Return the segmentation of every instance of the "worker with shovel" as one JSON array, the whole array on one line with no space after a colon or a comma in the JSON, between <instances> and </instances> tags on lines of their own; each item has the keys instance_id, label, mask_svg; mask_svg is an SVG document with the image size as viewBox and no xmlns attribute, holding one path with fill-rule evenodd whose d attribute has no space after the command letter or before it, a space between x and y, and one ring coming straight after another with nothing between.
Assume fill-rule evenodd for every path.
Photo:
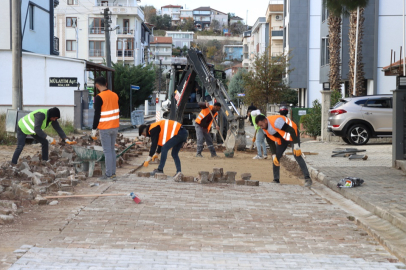
<instances>
[{"instance_id":1,"label":"worker with shovel","mask_svg":"<svg viewBox=\"0 0 406 270\"><path fill-rule=\"evenodd\" d=\"M213 142L210 134L210 130L214 119L218 114L221 109L221 103L216 102L214 105L210 105L206 102L199 102L200 109L202 109L197 118L195 122L195 127L197 139L197 150L196 157L202 157L203 144L205 140L207 145L211 153L211 157L217 157L217 155L213 145ZM219 126L216 123L216 130L220 130Z\"/></svg>"},{"instance_id":2,"label":"worker with shovel","mask_svg":"<svg viewBox=\"0 0 406 270\"><path fill-rule=\"evenodd\" d=\"M272 154L273 164L274 183L279 183L280 163L280 159L290 143L293 151L293 154L303 173L305 178L305 187L310 187L312 183L305 161L304 161L300 147L300 139L296 124L287 117L280 115L274 115L266 117L263 115L258 115L255 120L256 124L261 127L267 136L267 140Z\"/></svg>"},{"instance_id":3,"label":"worker with shovel","mask_svg":"<svg viewBox=\"0 0 406 270\"><path fill-rule=\"evenodd\" d=\"M141 125L139 128L139 136L143 135L143 136L151 138L151 146L149 155L147 159L144 163L144 167L148 167L150 161L153 161L158 158L159 154L161 154L161 159L158 168L153 170L152 175L154 175L157 173L162 173L166 162L168 152L172 147L172 151L171 155L174 160L177 172L174 177L174 181L181 181L182 176L181 169L181 163L179 157L179 152L183 145L187 141L188 134L187 130L179 123L175 121L171 120L161 120L150 125Z\"/></svg>"},{"instance_id":4,"label":"worker with shovel","mask_svg":"<svg viewBox=\"0 0 406 270\"><path fill-rule=\"evenodd\" d=\"M255 120L258 115L264 115L259 111L261 110L256 110L249 112L249 116L250 116L254 125L255 130L255 134L253 139L253 143L256 143L257 149L257 155L252 159L267 159L267 152L265 139L266 137L264 132L261 128L261 127L256 124Z\"/></svg>"},{"instance_id":5,"label":"worker with shovel","mask_svg":"<svg viewBox=\"0 0 406 270\"><path fill-rule=\"evenodd\" d=\"M70 141L67 137L57 121L60 117L60 110L56 107L48 109L40 109L32 112L22 118L18 121L17 132L17 147L12 158L12 164L17 164L20 155L25 145L26 136L30 135L42 145L42 160L47 161L48 159L48 150L49 144L53 145L57 144L56 143L55 139L47 135L43 130L51 124L54 129L58 134L66 143L71 144L76 144L76 141Z\"/></svg>"}]
</instances>

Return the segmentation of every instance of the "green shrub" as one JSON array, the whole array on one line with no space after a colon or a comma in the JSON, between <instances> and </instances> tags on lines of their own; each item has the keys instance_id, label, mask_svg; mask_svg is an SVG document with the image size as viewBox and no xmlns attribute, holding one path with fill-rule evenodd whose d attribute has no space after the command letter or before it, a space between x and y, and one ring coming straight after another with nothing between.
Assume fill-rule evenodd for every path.
<instances>
[{"instance_id":1,"label":"green shrub","mask_svg":"<svg viewBox=\"0 0 406 270\"><path fill-rule=\"evenodd\" d=\"M63 130L67 136L68 136L77 132L76 131L74 127L73 122L68 120L58 120L60 126ZM53 128L51 124L43 131L48 135L51 136L58 136L58 134Z\"/></svg>"},{"instance_id":2,"label":"green shrub","mask_svg":"<svg viewBox=\"0 0 406 270\"><path fill-rule=\"evenodd\" d=\"M304 115L300 118L300 122L302 123L305 130L305 133L309 135L310 136L317 136L321 135L321 105L319 101L315 100L313 103L313 107L309 112L308 114Z\"/></svg>"},{"instance_id":3,"label":"green shrub","mask_svg":"<svg viewBox=\"0 0 406 270\"><path fill-rule=\"evenodd\" d=\"M339 102L340 99L342 99L342 95L340 91L333 91L331 96L331 100L330 107L332 107Z\"/></svg>"},{"instance_id":4,"label":"green shrub","mask_svg":"<svg viewBox=\"0 0 406 270\"><path fill-rule=\"evenodd\" d=\"M4 113L5 114L0 114L0 145L9 145L14 144L16 143L16 139L15 136L9 135L7 134L6 129L6 114Z\"/></svg>"}]
</instances>

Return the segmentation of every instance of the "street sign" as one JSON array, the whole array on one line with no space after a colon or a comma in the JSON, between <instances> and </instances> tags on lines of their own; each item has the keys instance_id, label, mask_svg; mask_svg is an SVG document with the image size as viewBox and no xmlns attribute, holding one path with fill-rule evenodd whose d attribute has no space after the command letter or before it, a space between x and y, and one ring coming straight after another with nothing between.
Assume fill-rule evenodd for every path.
<instances>
[{"instance_id":1,"label":"street sign","mask_svg":"<svg viewBox=\"0 0 406 270\"><path fill-rule=\"evenodd\" d=\"M140 87L139 86L131 85L131 90L140 90Z\"/></svg>"},{"instance_id":2,"label":"street sign","mask_svg":"<svg viewBox=\"0 0 406 270\"><path fill-rule=\"evenodd\" d=\"M238 93L237 96L241 97L245 96L245 93Z\"/></svg>"}]
</instances>

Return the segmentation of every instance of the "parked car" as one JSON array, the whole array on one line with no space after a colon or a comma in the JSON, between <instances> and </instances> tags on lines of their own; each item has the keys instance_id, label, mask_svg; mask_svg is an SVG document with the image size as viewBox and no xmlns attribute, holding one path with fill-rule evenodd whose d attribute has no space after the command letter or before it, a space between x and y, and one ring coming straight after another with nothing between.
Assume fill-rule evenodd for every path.
<instances>
[{"instance_id":1,"label":"parked car","mask_svg":"<svg viewBox=\"0 0 406 270\"><path fill-rule=\"evenodd\" d=\"M340 100L333 108L329 110L328 127L328 131L332 132L334 135L342 137L343 141L349 144L360 145L366 144L370 138L379 137L392 137L392 115L393 111L392 102L392 95L374 95L372 96L365 96L346 98Z\"/></svg>"}]
</instances>

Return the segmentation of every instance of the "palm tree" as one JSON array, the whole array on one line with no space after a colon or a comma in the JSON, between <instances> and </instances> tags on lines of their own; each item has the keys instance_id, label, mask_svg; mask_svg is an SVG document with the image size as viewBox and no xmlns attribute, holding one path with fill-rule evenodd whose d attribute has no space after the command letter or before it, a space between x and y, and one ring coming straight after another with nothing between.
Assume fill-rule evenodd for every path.
<instances>
[{"instance_id":1,"label":"palm tree","mask_svg":"<svg viewBox=\"0 0 406 270\"><path fill-rule=\"evenodd\" d=\"M330 66L329 79L330 85L330 89L341 92L341 79L340 70L341 60L340 56L341 46L341 25L342 21L341 17L343 13L343 3L340 3L340 1L332 0L323 0L323 6L326 7L329 12L328 18L329 34L329 54L330 58L329 60Z\"/></svg>"}]
</instances>

